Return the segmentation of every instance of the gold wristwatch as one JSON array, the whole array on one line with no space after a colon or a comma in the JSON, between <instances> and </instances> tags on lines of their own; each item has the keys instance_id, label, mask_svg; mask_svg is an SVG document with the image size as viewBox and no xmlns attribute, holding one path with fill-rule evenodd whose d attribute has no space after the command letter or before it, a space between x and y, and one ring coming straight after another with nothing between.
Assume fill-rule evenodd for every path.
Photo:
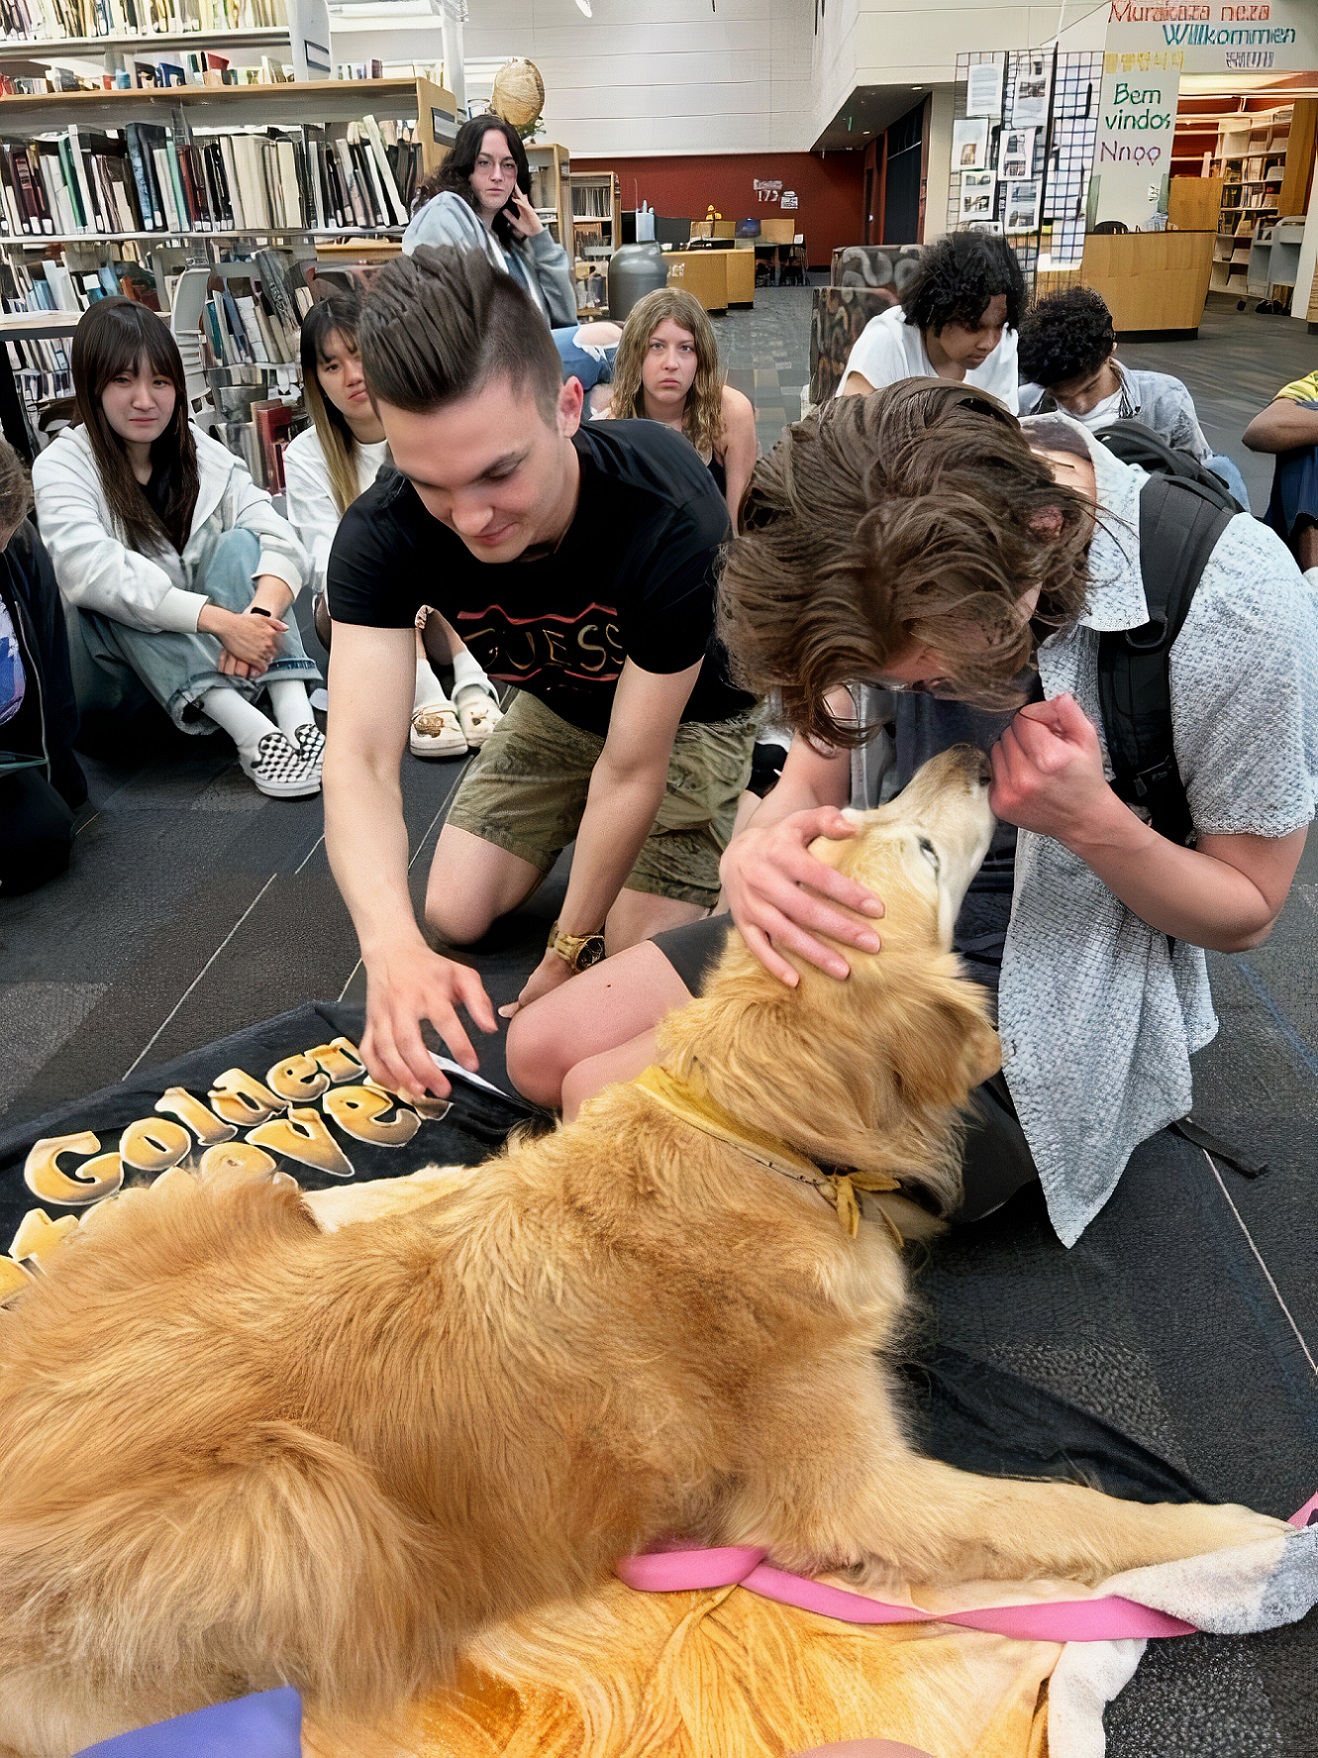
<instances>
[{"instance_id":1,"label":"gold wristwatch","mask_svg":"<svg viewBox=\"0 0 1318 1758\"><path fill-rule=\"evenodd\" d=\"M583 935L574 935L561 932L556 920L550 930L546 948L558 955L576 972L584 971L599 962L605 955L605 944L602 932L598 931Z\"/></svg>"}]
</instances>

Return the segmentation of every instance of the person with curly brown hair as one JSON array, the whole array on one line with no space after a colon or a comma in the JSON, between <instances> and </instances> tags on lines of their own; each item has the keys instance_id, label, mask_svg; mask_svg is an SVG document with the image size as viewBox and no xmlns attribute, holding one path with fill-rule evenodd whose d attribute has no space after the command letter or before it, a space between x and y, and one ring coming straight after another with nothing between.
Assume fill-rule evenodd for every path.
<instances>
[{"instance_id":1,"label":"person with curly brown hair","mask_svg":"<svg viewBox=\"0 0 1318 1758\"><path fill-rule=\"evenodd\" d=\"M1318 797L1318 605L1278 537L1241 514L1218 537L1171 657L1173 748L1194 828L1186 845L1159 832L1120 799L1109 782L1098 694L1098 632L1143 627L1150 618L1139 561L1143 470L1121 463L1080 425L1058 414L1018 420L966 387L911 381L866 398L837 400L791 429L758 467L720 583L722 627L740 682L758 692L776 689L796 735L780 781L725 853L720 867L730 915L659 936L592 972L514 1022L508 1069L527 1096L571 1110L607 1080L633 1077L651 1057L655 1022L699 987L732 924L765 967L791 986L808 964L846 981L848 948L881 948L883 903L814 855L812 842L855 834L843 806L869 807L937 752L967 741L988 752L999 831L956 924L955 947L976 977L997 988L1005 1072L978 1092L959 1219L975 1219L1039 1176L1060 1238L1071 1244L1110 1196L1134 1147L1191 1109L1190 1058L1216 1031L1203 949L1245 951L1266 939L1291 886ZM888 772L876 761L885 720L894 742Z\"/></svg>"}]
</instances>

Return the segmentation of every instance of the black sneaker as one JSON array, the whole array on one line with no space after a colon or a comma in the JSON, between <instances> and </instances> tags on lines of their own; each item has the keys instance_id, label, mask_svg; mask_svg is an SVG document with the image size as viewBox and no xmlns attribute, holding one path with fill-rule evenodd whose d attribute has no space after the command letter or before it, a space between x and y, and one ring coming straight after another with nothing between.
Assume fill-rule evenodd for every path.
<instances>
[{"instance_id":1,"label":"black sneaker","mask_svg":"<svg viewBox=\"0 0 1318 1758\"><path fill-rule=\"evenodd\" d=\"M250 756L240 753L241 768L262 794L277 798L296 798L312 796L320 791L320 761L310 762L298 746L289 741L282 732L272 731L262 737L254 754Z\"/></svg>"}]
</instances>

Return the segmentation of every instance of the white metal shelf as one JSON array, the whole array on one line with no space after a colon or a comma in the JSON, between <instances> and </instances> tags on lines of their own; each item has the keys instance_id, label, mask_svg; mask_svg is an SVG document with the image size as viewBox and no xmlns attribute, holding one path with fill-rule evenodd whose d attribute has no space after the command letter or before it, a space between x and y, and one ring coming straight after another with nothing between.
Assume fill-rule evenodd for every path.
<instances>
[{"instance_id":1,"label":"white metal shelf","mask_svg":"<svg viewBox=\"0 0 1318 1758\"><path fill-rule=\"evenodd\" d=\"M259 48L290 45L290 28L286 26L253 27L211 32L201 31L147 33L136 35L111 35L74 38L8 38L0 41L0 66L23 62L50 64L71 58L96 56L111 53L144 53L155 50L176 52L191 49L212 49L219 54L234 48Z\"/></svg>"}]
</instances>

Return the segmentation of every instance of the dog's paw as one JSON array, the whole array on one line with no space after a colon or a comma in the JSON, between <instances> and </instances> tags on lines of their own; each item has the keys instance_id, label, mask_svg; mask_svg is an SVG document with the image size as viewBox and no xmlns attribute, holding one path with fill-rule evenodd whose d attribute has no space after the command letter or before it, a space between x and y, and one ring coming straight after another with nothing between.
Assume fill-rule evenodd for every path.
<instances>
[{"instance_id":1,"label":"dog's paw","mask_svg":"<svg viewBox=\"0 0 1318 1758\"><path fill-rule=\"evenodd\" d=\"M1294 1535L1295 1529L1283 1520L1261 1514L1241 1505L1228 1504L1216 1506L1198 1505L1185 1509L1191 1529L1201 1540L1191 1554L1207 1553Z\"/></svg>"}]
</instances>

